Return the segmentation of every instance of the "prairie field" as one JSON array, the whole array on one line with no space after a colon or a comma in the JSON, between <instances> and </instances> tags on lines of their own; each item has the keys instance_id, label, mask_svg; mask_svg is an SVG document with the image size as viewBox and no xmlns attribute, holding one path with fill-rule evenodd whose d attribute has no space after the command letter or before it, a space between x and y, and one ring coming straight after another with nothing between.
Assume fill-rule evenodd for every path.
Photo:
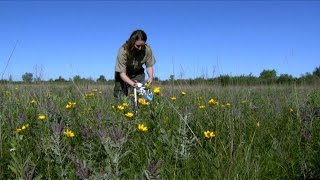
<instances>
[{"instance_id":1,"label":"prairie field","mask_svg":"<svg viewBox=\"0 0 320 180\"><path fill-rule=\"evenodd\" d=\"M113 85L97 85L53 84L8 84L0 86L0 179L316 179L320 178L320 90L319 86L230 86L188 85L177 84L169 85L154 85L150 87L154 95L153 102L147 102L140 99L138 107L133 106L132 96L120 100L113 98Z\"/></svg>"}]
</instances>

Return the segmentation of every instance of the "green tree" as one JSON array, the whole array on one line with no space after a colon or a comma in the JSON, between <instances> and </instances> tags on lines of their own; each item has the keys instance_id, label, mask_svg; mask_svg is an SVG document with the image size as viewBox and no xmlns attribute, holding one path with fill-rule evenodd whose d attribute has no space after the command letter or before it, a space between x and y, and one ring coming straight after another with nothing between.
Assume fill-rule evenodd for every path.
<instances>
[{"instance_id":1,"label":"green tree","mask_svg":"<svg viewBox=\"0 0 320 180\"><path fill-rule=\"evenodd\" d=\"M229 75L220 75L218 78L221 85L224 86L230 85L230 83L232 79Z\"/></svg>"},{"instance_id":2,"label":"green tree","mask_svg":"<svg viewBox=\"0 0 320 180\"><path fill-rule=\"evenodd\" d=\"M277 83L280 84L290 84L294 81L294 77L293 79L292 75L285 74L281 74L277 80Z\"/></svg>"},{"instance_id":3,"label":"green tree","mask_svg":"<svg viewBox=\"0 0 320 180\"><path fill-rule=\"evenodd\" d=\"M58 79L53 80L56 82L67 82L67 80L60 76L59 75Z\"/></svg>"},{"instance_id":4,"label":"green tree","mask_svg":"<svg viewBox=\"0 0 320 180\"><path fill-rule=\"evenodd\" d=\"M313 75L318 76L316 77L320 78L320 66L318 66L318 68L317 66L313 72Z\"/></svg>"},{"instance_id":5,"label":"green tree","mask_svg":"<svg viewBox=\"0 0 320 180\"><path fill-rule=\"evenodd\" d=\"M105 83L107 81L104 75L100 75L98 79L96 81L101 83Z\"/></svg>"},{"instance_id":6,"label":"green tree","mask_svg":"<svg viewBox=\"0 0 320 180\"><path fill-rule=\"evenodd\" d=\"M82 80L80 76L81 75L77 75L73 77L73 81L76 83L83 81Z\"/></svg>"},{"instance_id":7,"label":"green tree","mask_svg":"<svg viewBox=\"0 0 320 180\"><path fill-rule=\"evenodd\" d=\"M175 76L174 75L170 75L170 79L169 77L170 81L174 81L175 80Z\"/></svg>"},{"instance_id":8,"label":"green tree","mask_svg":"<svg viewBox=\"0 0 320 180\"><path fill-rule=\"evenodd\" d=\"M310 84L308 85L313 84L314 84L319 81L318 77L317 76L310 73L306 73L306 74L300 77L300 81L304 84Z\"/></svg>"},{"instance_id":9,"label":"green tree","mask_svg":"<svg viewBox=\"0 0 320 180\"><path fill-rule=\"evenodd\" d=\"M28 72L27 72L26 73L22 75L22 78L23 82L30 83L31 83L33 79L33 74Z\"/></svg>"},{"instance_id":10,"label":"green tree","mask_svg":"<svg viewBox=\"0 0 320 180\"><path fill-rule=\"evenodd\" d=\"M276 82L277 76L277 72L274 70L263 70L260 74L259 79L260 77L261 82L264 84L271 84Z\"/></svg>"}]
</instances>

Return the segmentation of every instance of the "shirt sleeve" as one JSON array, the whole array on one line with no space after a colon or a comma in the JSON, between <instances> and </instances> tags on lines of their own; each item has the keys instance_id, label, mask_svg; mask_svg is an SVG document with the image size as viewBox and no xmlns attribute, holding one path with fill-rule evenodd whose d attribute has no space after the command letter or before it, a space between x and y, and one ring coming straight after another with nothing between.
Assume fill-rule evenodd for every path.
<instances>
[{"instance_id":1,"label":"shirt sleeve","mask_svg":"<svg viewBox=\"0 0 320 180\"><path fill-rule=\"evenodd\" d=\"M151 48L150 45L146 45L146 64L145 62L146 67L150 67L154 65L156 62L156 61Z\"/></svg>"},{"instance_id":2,"label":"shirt sleeve","mask_svg":"<svg viewBox=\"0 0 320 180\"><path fill-rule=\"evenodd\" d=\"M123 47L121 47L118 52L117 58L116 60L115 71L118 72L126 72L126 60L125 51Z\"/></svg>"}]
</instances>

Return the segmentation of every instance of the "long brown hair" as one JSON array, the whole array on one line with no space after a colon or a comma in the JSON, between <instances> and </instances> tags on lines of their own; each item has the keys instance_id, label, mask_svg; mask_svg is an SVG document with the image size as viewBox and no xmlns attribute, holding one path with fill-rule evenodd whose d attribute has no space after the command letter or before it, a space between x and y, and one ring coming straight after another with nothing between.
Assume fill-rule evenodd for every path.
<instances>
[{"instance_id":1,"label":"long brown hair","mask_svg":"<svg viewBox=\"0 0 320 180\"><path fill-rule=\"evenodd\" d=\"M146 43L147 39L147 35L144 31L139 29L140 30L136 30L132 32L129 38L125 43L123 46L127 53L127 57L130 59L135 56L136 51L135 50L134 46L136 41L139 40L145 41Z\"/></svg>"}]
</instances>

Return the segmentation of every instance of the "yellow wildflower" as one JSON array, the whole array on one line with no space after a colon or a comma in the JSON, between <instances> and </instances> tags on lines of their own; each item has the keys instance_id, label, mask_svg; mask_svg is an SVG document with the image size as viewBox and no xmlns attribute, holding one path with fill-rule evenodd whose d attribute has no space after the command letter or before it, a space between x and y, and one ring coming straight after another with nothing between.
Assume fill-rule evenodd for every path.
<instances>
[{"instance_id":1,"label":"yellow wildflower","mask_svg":"<svg viewBox=\"0 0 320 180\"><path fill-rule=\"evenodd\" d=\"M182 96L185 96L187 93L183 91L181 93Z\"/></svg>"},{"instance_id":2,"label":"yellow wildflower","mask_svg":"<svg viewBox=\"0 0 320 180\"><path fill-rule=\"evenodd\" d=\"M23 125L21 129L24 130L28 128L29 126L29 124L24 124L26 125Z\"/></svg>"},{"instance_id":3,"label":"yellow wildflower","mask_svg":"<svg viewBox=\"0 0 320 180\"><path fill-rule=\"evenodd\" d=\"M145 83L145 87L148 88L150 88L151 84L149 83Z\"/></svg>"},{"instance_id":4,"label":"yellow wildflower","mask_svg":"<svg viewBox=\"0 0 320 180\"><path fill-rule=\"evenodd\" d=\"M38 118L38 120L45 120L46 116L45 118L45 115L39 115Z\"/></svg>"},{"instance_id":5,"label":"yellow wildflower","mask_svg":"<svg viewBox=\"0 0 320 180\"><path fill-rule=\"evenodd\" d=\"M289 112L293 112L294 111L291 107L289 110Z\"/></svg>"},{"instance_id":6,"label":"yellow wildflower","mask_svg":"<svg viewBox=\"0 0 320 180\"><path fill-rule=\"evenodd\" d=\"M77 102L68 102L65 108L67 109L71 109L75 107L76 103Z\"/></svg>"},{"instance_id":7,"label":"yellow wildflower","mask_svg":"<svg viewBox=\"0 0 320 180\"><path fill-rule=\"evenodd\" d=\"M206 130L208 131L204 131L204 134L205 138L210 138L215 137L215 133L212 131Z\"/></svg>"},{"instance_id":8,"label":"yellow wildflower","mask_svg":"<svg viewBox=\"0 0 320 180\"><path fill-rule=\"evenodd\" d=\"M32 104L36 104L36 100L34 99L32 99L30 103Z\"/></svg>"},{"instance_id":9,"label":"yellow wildflower","mask_svg":"<svg viewBox=\"0 0 320 180\"><path fill-rule=\"evenodd\" d=\"M148 131L148 128L143 124L138 124L138 130L142 132L144 132Z\"/></svg>"},{"instance_id":10,"label":"yellow wildflower","mask_svg":"<svg viewBox=\"0 0 320 180\"><path fill-rule=\"evenodd\" d=\"M69 104L67 104L65 108L67 109L71 109L73 107Z\"/></svg>"},{"instance_id":11,"label":"yellow wildflower","mask_svg":"<svg viewBox=\"0 0 320 180\"><path fill-rule=\"evenodd\" d=\"M150 104L148 101L144 101L142 104L142 105L147 106L151 105Z\"/></svg>"},{"instance_id":12,"label":"yellow wildflower","mask_svg":"<svg viewBox=\"0 0 320 180\"><path fill-rule=\"evenodd\" d=\"M129 104L125 102L122 104L122 106L127 107L129 106Z\"/></svg>"},{"instance_id":13,"label":"yellow wildflower","mask_svg":"<svg viewBox=\"0 0 320 180\"><path fill-rule=\"evenodd\" d=\"M67 137L74 137L75 135L73 131L68 129L64 131L64 135Z\"/></svg>"},{"instance_id":14,"label":"yellow wildflower","mask_svg":"<svg viewBox=\"0 0 320 180\"><path fill-rule=\"evenodd\" d=\"M126 108L124 106L120 105L118 105L117 108L118 110L122 111Z\"/></svg>"},{"instance_id":15,"label":"yellow wildflower","mask_svg":"<svg viewBox=\"0 0 320 180\"><path fill-rule=\"evenodd\" d=\"M93 92L91 93L87 93L85 96L85 98L89 99L94 97L95 95Z\"/></svg>"},{"instance_id":16,"label":"yellow wildflower","mask_svg":"<svg viewBox=\"0 0 320 180\"><path fill-rule=\"evenodd\" d=\"M161 88L159 87L154 87L156 88L152 91L156 94L160 94L161 90Z\"/></svg>"},{"instance_id":17,"label":"yellow wildflower","mask_svg":"<svg viewBox=\"0 0 320 180\"><path fill-rule=\"evenodd\" d=\"M138 101L138 103L143 104L146 100L142 98L139 98Z\"/></svg>"},{"instance_id":18,"label":"yellow wildflower","mask_svg":"<svg viewBox=\"0 0 320 180\"><path fill-rule=\"evenodd\" d=\"M201 105L200 104L199 109L205 109L205 105Z\"/></svg>"},{"instance_id":19,"label":"yellow wildflower","mask_svg":"<svg viewBox=\"0 0 320 180\"><path fill-rule=\"evenodd\" d=\"M150 103L144 99L143 98L139 98L138 101L138 103L143 105L148 106Z\"/></svg>"},{"instance_id":20,"label":"yellow wildflower","mask_svg":"<svg viewBox=\"0 0 320 180\"><path fill-rule=\"evenodd\" d=\"M208 104L213 105L219 105L219 102L212 98L211 98L208 103Z\"/></svg>"},{"instance_id":21,"label":"yellow wildflower","mask_svg":"<svg viewBox=\"0 0 320 180\"><path fill-rule=\"evenodd\" d=\"M15 132L18 133L19 133L23 130L20 128L16 128Z\"/></svg>"},{"instance_id":22,"label":"yellow wildflower","mask_svg":"<svg viewBox=\"0 0 320 180\"><path fill-rule=\"evenodd\" d=\"M126 117L131 118L135 115L131 112L127 112L125 115Z\"/></svg>"},{"instance_id":23,"label":"yellow wildflower","mask_svg":"<svg viewBox=\"0 0 320 180\"><path fill-rule=\"evenodd\" d=\"M17 133L21 133L26 130L29 126L29 124L26 124L24 125L20 128L16 128L15 132Z\"/></svg>"},{"instance_id":24,"label":"yellow wildflower","mask_svg":"<svg viewBox=\"0 0 320 180\"><path fill-rule=\"evenodd\" d=\"M172 97L171 98L172 101L176 101L176 97L174 96Z\"/></svg>"}]
</instances>

